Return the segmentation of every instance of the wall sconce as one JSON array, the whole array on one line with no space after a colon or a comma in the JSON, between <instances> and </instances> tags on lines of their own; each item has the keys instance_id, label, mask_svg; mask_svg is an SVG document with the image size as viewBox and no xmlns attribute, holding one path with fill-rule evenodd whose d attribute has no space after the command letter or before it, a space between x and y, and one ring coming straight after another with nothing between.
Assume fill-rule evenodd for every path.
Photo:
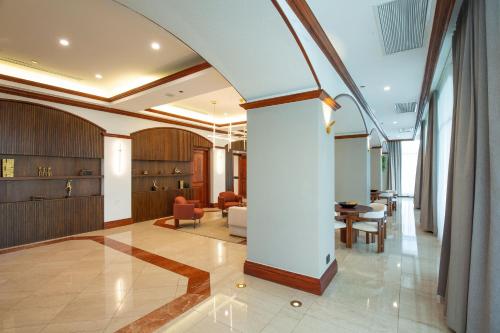
<instances>
[{"instance_id":1,"label":"wall sconce","mask_svg":"<svg viewBox=\"0 0 500 333\"><path fill-rule=\"evenodd\" d=\"M325 103L323 103L323 113L325 124L326 133L329 134L331 133L331 130L336 121L335 120L331 120L332 114L332 108L328 105Z\"/></svg>"},{"instance_id":2,"label":"wall sconce","mask_svg":"<svg viewBox=\"0 0 500 333\"><path fill-rule=\"evenodd\" d=\"M121 141L117 141L115 144L114 155L114 163L113 167L115 175L120 176L123 174L124 170L124 159L123 146Z\"/></svg>"},{"instance_id":3,"label":"wall sconce","mask_svg":"<svg viewBox=\"0 0 500 333\"><path fill-rule=\"evenodd\" d=\"M337 121L332 120L334 121L330 121L326 126L326 133L329 134L331 133L331 130L333 126L336 122Z\"/></svg>"}]
</instances>

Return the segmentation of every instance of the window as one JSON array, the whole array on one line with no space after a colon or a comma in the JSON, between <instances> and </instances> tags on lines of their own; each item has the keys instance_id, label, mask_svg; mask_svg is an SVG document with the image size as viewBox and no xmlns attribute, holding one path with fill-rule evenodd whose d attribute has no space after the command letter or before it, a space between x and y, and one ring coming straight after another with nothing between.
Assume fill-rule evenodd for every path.
<instances>
[{"instance_id":1,"label":"window","mask_svg":"<svg viewBox=\"0 0 500 333\"><path fill-rule=\"evenodd\" d=\"M402 155L401 178L401 196L414 196L415 180L416 171L418 156L418 152L420 143L419 139L414 141L402 141L401 144Z\"/></svg>"}]
</instances>

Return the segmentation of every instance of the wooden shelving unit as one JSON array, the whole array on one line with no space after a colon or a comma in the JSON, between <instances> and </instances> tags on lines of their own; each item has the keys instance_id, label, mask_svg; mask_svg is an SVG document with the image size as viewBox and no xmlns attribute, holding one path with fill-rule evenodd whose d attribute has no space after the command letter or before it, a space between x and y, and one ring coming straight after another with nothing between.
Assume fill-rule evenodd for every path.
<instances>
[{"instance_id":1,"label":"wooden shelving unit","mask_svg":"<svg viewBox=\"0 0 500 333\"><path fill-rule=\"evenodd\" d=\"M211 142L194 133L174 128L153 128L131 134L132 140L132 211L134 220L138 222L158 218L170 216L173 214L173 202L176 196L181 195L194 200L197 196L197 189L191 188L179 189L178 181L182 180L191 186L194 173L192 163L194 147L211 147ZM158 187L158 191L151 191L154 180ZM172 174L174 168L178 168L183 174ZM148 174L144 175L145 170Z\"/></svg>"},{"instance_id":2,"label":"wooden shelving unit","mask_svg":"<svg viewBox=\"0 0 500 333\"><path fill-rule=\"evenodd\" d=\"M13 246L102 229L104 220L101 165L104 152L102 128L79 117L47 106L26 102L0 99L0 159L14 159L14 177L0 177L0 248ZM50 168L54 176L46 177L38 176L39 167ZM67 198L66 183L68 179L72 180L72 189L71 196ZM81 170L90 170L93 175L83 176L78 175Z\"/></svg>"}]
</instances>

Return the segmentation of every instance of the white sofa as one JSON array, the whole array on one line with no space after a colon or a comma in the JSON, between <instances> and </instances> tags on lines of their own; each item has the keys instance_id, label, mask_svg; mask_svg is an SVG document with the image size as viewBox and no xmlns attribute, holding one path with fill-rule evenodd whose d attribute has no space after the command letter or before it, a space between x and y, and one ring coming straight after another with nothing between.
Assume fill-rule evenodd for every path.
<instances>
[{"instance_id":1,"label":"white sofa","mask_svg":"<svg viewBox=\"0 0 500 333\"><path fill-rule=\"evenodd\" d=\"M240 207L236 206L228 208L228 221L229 231L231 235L242 237L247 237L247 207Z\"/></svg>"}]
</instances>

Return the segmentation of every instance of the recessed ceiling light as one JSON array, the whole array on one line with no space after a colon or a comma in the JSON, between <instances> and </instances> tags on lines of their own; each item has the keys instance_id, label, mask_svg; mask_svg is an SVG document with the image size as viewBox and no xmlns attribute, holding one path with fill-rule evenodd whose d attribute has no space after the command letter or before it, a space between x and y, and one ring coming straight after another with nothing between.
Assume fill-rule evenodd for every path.
<instances>
[{"instance_id":1,"label":"recessed ceiling light","mask_svg":"<svg viewBox=\"0 0 500 333\"><path fill-rule=\"evenodd\" d=\"M39 63L35 60L31 60L31 63L33 64L37 64Z\"/></svg>"},{"instance_id":2,"label":"recessed ceiling light","mask_svg":"<svg viewBox=\"0 0 500 333\"><path fill-rule=\"evenodd\" d=\"M390 86L386 86L382 89L384 89L384 91L390 91L391 89L391 87Z\"/></svg>"},{"instance_id":3,"label":"recessed ceiling light","mask_svg":"<svg viewBox=\"0 0 500 333\"><path fill-rule=\"evenodd\" d=\"M160 44L156 42L152 42L151 44L151 48L155 50L159 50L160 48Z\"/></svg>"},{"instance_id":4,"label":"recessed ceiling light","mask_svg":"<svg viewBox=\"0 0 500 333\"><path fill-rule=\"evenodd\" d=\"M69 46L69 41L66 39L59 39L59 41L60 45L65 46Z\"/></svg>"},{"instance_id":5,"label":"recessed ceiling light","mask_svg":"<svg viewBox=\"0 0 500 333\"><path fill-rule=\"evenodd\" d=\"M244 283L237 283L236 286L238 288L245 288L246 286L246 284Z\"/></svg>"},{"instance_id":6,"label":"recessed ceiling light","mask_svg":"<svg viewBox=\"0 0 500 333\"><path fill-rule=\"evenodd\" d=\"M95 73L95 78L98 79L102 79L103 77L101 74L97 73L96 75Z\"/></svg>"},{"instance_id":7,"label":"recessed ceiling light","mask_svg":"<svg viewBox=\"0 0 500 333\"><path fill-rule=\"evenodd\" d=\"M397 121L393 121L393 124L397 124L398 122Z\"/></svg>"}]
</instances>

